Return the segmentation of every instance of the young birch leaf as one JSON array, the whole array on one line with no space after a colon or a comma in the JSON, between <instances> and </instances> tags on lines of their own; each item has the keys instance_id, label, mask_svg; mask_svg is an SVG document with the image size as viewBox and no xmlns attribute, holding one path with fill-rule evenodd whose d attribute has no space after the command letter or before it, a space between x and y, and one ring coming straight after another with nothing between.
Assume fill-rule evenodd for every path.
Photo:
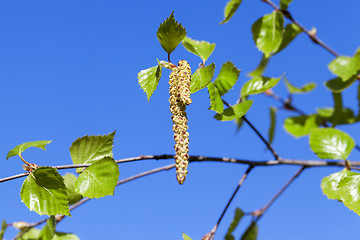
<instances>
[{"instance_id":1,"label":"young birch leaf","mask_svg":"<svg viewBox=\"0 0 360 240\"><path fill-rule=\"evenodd\" d=\"M56 223L55 216L51 216L51 217L47 219L46 224L40 232L38 238L38 239L45 240L52 240L55 233Z\"/></svg>"},{"instance_id":2,"label":"young birch leaf","mask_svg":"<svg viewBox=\"0 0 360 240\"><path fill-rule=\"evenodd\" d=\"M35 228L32 228L24 234L19 238L17 239L22 240L39 240L39 236L40 230ZM19 234L20 234L24 231L26 230L22 230Z\"/></svg>"},{"instance_id":3,"label":"young birch leaf","mask_svg":"<svg viewBox=\"0 0 360 240\"><path fill-rule=\"evenodd\" d=\"M332 121L333 127L334 127L339 123L341 119L341 115L343 107L342 98L342 94L340 93L332 93L334 101L334 111L332 117Z\"/></svg>"},{"instance_id":4,"label":"young birch leaf","mask_svg":"<svg viewBox=\"0 0 360 240\"><path fill-rule=\"evenodd\" d=\"M276 122L276 115L277 109L274 107L270 107L270 126L268 132L268 137L269 141L268 139L270 146L272 143L274 138Z\"/></svg>"},{"instance_id":5,"label":"young birch leaf","mask_svg":"<svg viewBox=\"0 0 360 240\"><path fill-rule=\"evenodd\" d=\"M119 174L119 167L113 159L109 157L105 157L102 159L97 161L84 170L80 175L75 182L75 186L76 192L80 194L85 197L94 198L98 198L114 194L114 190L118 180Z\"/></svg>"},{"instance_id":6,"label":"young birch leaf","mask_svg":"<svg viewBox=\"0 0 360 240\"><path fill-rule=\"evenodd\" d=\"M258 49L263 52L266 57L269 57L271 53L276 51L279 47L282 40L283 32L284 19L282 14L275 10L273 13L266 15L259 19L254 23L252 27L253 39Z\"/></svg>"},{"instance_id":7,"label":"young birch leaf","mask_svg":"<svg viewBox=\"0 0 360 240\"><path fill-rule=\"evenodd\" d=\"M192 240L192 238L191 238L187 235L184 233L182 233L183 240Z\"/></svg>"},{"instance_id":8,"label":"young birch leaf","mask_svg":"<svg viewBox=\"0 0 360 240\"><path fill-rule=\"evenodd\" d=\"M288 46L294 39L298 34L302 32L302 31L297 25L293 23L290 23L286 25L282 39L281 43L279 47L274 54L276 54L278 53Z\"/></svg>"},{"instance_id":9,"label":"young birch leaf","mask_svg":"<svg viewBox=\"0 0 360 240\"><path fill-rule=\"evenodd\" d=\"M209 94L210 100L210 108L208 108L215 111L218 113L223 113L224 107L224 105L218 90L211 81L207 86Z\"/></svg>"},{"instance_id":10,"label":"young birch leaf","mask_svg":"<svg viewBox=\"0 0 360 240\"><path fill-rule=\"evenodd\" d=\"M244 215L244 213L241 209L237 208L236 207L235 214L235 215L231 223L225 236L225 240L231 240L235 239L233 235L232 234L235 229L238 225L240 221Z\"/></svg>"},{"instance_id":11,"label":"young birch leaf","mask_svg":"<svg viewBox=\"0 0 360 240\"><path fill-rule=\"evenodd\" d=\"M216 45L215 43L211 43L204 41L202 41L194 40L188 37L185 37L182 41L182 45L183 45L185 49L194 54L200 57L203 61L204 62L207 60L214 50Z\"/></svg>"},{"instance_id":12,"label":"young birch leaf","mask_svg":"<svg viewBox=\"0 0 360 240\"><path fill-rule=\"evenodd\" d=\"M357 78L357 75L353 75L349 80L345 81L343 81L340 77L334 78L325 82L325 86L331 91L337 93L341 92L353 84Z\"/></svg>"},{"instance_id":13,"label":"young birch leaf","mask_svg":"<svg viewBox=\"0 0 360 240\"><path fill-rule=\"evenodd\" d=\"M355 143L353 139L347 134L339 130L331 128L323 128L321 129L313 129L310 134L309 142L312 150L319 158L324 159L345 160L348 156L354 147Z\"/></svg>"},{"instance_id":14,"label":"young birch leaf","mask_svg":"<svg viewBox=\"0 0 360 240\"><path fill-rule=\"evenodd\" d=\"M66 185L68 198L69 202L69 205L71 205L79 201L83 198L81 194L76 193L74 185L77 178L74 174L70 173L68 173L63 176L65 185Z\"/></svg>"},{"instance_id":15,"label":"young birch leaf","mask_svg":"<svg viewBox=\"0 0 360 240\"><path fill-rule=\"evenodd\" d=\"M341 81L348 81L353 75L357 74L357 73L359 69L359 65L357 59L355 58L344 56L339 56L331 62L330 62L328 66L331 72L338 76L343 80Z\"/></svg>"},{"instance_id":16,"label":"young birch leaf","mask_svg":"<svg viewBox=\"0 0 360 240\"><path fill-rule=\"evenodd\" d=\"M234 14L238 8L242 1L243 0L229 0L225 7L224 14L224 20L221 22L219 23L222 24L228 22Z\"/></svg>"},{"instance_id":17,"label":"young birch leaf","mask_svg":"<svg viewBox=\"0 0 360 240\"><path fill-rule=\"evenodd\" d=\"M262 54L262 58L259 64L256 69L246 75L250 77L255 77L262 76L267 66L270 59L270 58L264 56L266 55Z\"/></svg>"},{"instance_id":18,"label":"young birch leaf","mask_svg":"<svg viewBox=\"0 0 360 240\"><path fill-rule=\"evenodd\" d=\"M280 76L279 78L273 78L265 77L257 76L259 77L255 77L244 84L241 91L241 97L245 97L249 95L262 93L263 92L269 89L275 87L273 86L277 85L280 80Z\"/></svg>"},{"instance_id":19,"label":"young birch leaf","mask_svg":"<svg viewBox=\"0 0 360 240\"><path fill-rule=\"evenodd\" d=\"M337 125L354 123L356 120L354 114L352 110L348 108L342 108L340 113L337 114L341 115L337 118L339 119L334 119L334 108L319 108L318 110L317 108L318 115L327 121L328 121L334 125L336 124Z\"/></svg>"},{"instance_id":20,"label":"young birch leaf","mask_svg":"<svg viewBox=\"0 0 360 240\"><path fill-rule=\"evenodd\" d=\"M89 164L104 158L105 157L113 157L112 151L115 133L115 131L107 135L91 136L86 136L79 138L73 142L70 148L70 153L74 164ZM76 172L81 173L83 169L78 168Z\"/></svg>"},{"instance_id":21,"label":"young birch leaf","mask_svg":"<svg viewBox=\"0 0 360 240\"><path fill-rule=\"evenodd\" d=\"M226 109L224 111L222 114L217 114L213 117L216 119L222 121L229 121L240 118L241 117L245 115L246 113L250 108L253 102L252 100L246 100L248 101L244 101Z\"/></svg>"},{"instance_id":22,"label":"young birch leaf","mask_svg":"<svg viewBox=\"0 0 360 240\"><path fill-rule=\"evenodd\" d=\"M258 229L257 225L255 221L253 221L243 234L241 238L241 240L255 240L257 239Z\"/></svg>"},{"instance_id":23,"label":"young birch leaf","mask_svg":"<svg viewBox=\"0 0 360 240\"><path fill-rule=\"evenodd\" d=\"M304 93L308 92L312 90L316 87L316 83L312 82L309 83L304 85L301 87L297 87L291 84L285 75L284 74L283 78L285 82L287 88L290 94L291 93Z\"/></svg>"},{"instance_id":24,"label":"young birch leaf","mask_svg":"<svg viewBox=\"0 0 360 240\"><path fill-rule=\"evenodd\" d=\"M284 122L284 128L288 133L297 138L308 135L312 129L318 128L322 123L322 118L315 114L314 115L304 116L298 116L286 118Z\"/></svg>"},{"instance_id":25,"label":"young birch leaf","mask_svg":"<svg viewBox=\"0 0 360 240\"><path fill-rule=\"evenodd\" d=\"M330 199L338 200L341 201L341 198L340 198L338 186L341 180L349 176L355 175L359 174L348 170L346 168L342 170L342 171L334 173L328 176L323 178L321 182L321 188L324 194Z\"/></svg>"},{"instance_id":26,"label":"young birch leaf","mask_svg":"<svg viewBox=\"0 0 360 240\"><path fill-rule=\"evenodd\" d=\"M187 33L185 29L181 24L176 21L173 14L175 12L172 12L169 18L168 18L162 23L161 24L157 31L157 37L161 45L165 51L169 54L175 50L175 49L178 45L183 39L186 35Z\"/></svg>"},{"instance_id":27,"label":"young birch leaf","mask_svg":"<svg viewBox=\"0 0 360 240\"><path fill-rule=\"evenodd\" d=\"M54 240L80 240L80 238L75 235L76 234L66 233L60 232L56 232L53 238L51 239Z\"/></svg>"},{"instance_id":28,"label":"young birch leaf","mask_svg":"<svg viewBox=\"0 0 360 240\"><path fill-rule=\"evenodd\" d=\"M213 63L211 63L211 64L203 68L200 68L196 70L194 74L192 74L191 78L191 82L190 87L191 93L195 93L197 91L206 87L212 79L214 75L215 68L215 64Z\"/></svg>"},{"instance_id":29,"label":"young birch leaf","mask_svg":"<svg viewBox=\"0 0 360 240\"><path fill-rule=\"evenodd\" d=\"M288 6L292 1L293 0L280 0L280 8L283 10L287 10Z\"/></svg>"},{"instance_id":30,"label":"young birch leaf","mask_svg":"<svg viewBox=\"0 0 360 240\"><path fill-rule=\"evenodd\" d=\"M46 145L52 142L52 140L39 140L41 141L36 141L28 142L18 145L8 152L6 159L7 159L14 156L19 155L28 148L31 147L36 147L45 150Z\"/></svg>"},{"instance_id":31,"label":"young birch leaf","mask_svg":"<svg viewBox=\"0 0 360 240\"><path fill-rule=\"evenodd\" d=\"M2 240L6 229L8 227L7 223L3 220L2 221L0 235L0 239Z\"/></svg>"},{"instance_id":32,"label":"young birch leaf","mask_svg":"<svg viewBox=\"0 0 360 240\"><path fill-rule=\"evenodd\" d=\"M224 63L217 78L215 79L214 84L217 88L218 89L221 96L228 92L231 88L232 89L238 79L240 73L240 69L237 69L232 62L228 61L229 62Z\"/></svg>"},{"instance_id":33,"label":"young birch leaf","mask_svg":"<svg viewBox=\"0 0 360 240\"><path fill-rule=\"evenodd\" d=\"M58 174L57 170L51 167L41 167L29 174L29 176L25 180L22 186L20 195L22 200L27 207L32 211L34 211L40 215L54 215L61 214L65 215L70 216L67 193L63 178Z\"/></svg>"},{"instance_id":34,"label":"young birch leaf","mask_svg":"<svg viewBox=\"0 0 360 240\"><path fill-rule=\"evenodd\" d=\"M147 95L148 101L156 89L161 77L162 71L162 67L159 61L158 65L144 70L141 70L138 74L138 82L141 87Z\"/></svg>"},{"instance_id":35,"label":"young birch leaf","mask_svg":"<svg viewBox=\"0 0 360 240\"><path fill-rule=\"evenodd\" d=\"M354 175L348 176L342 179L338 185L338 192L340 196L341 201L343 202L345 206L359 215L360 215L360 175L358 174Z\"/></svg>"}]
</instances>

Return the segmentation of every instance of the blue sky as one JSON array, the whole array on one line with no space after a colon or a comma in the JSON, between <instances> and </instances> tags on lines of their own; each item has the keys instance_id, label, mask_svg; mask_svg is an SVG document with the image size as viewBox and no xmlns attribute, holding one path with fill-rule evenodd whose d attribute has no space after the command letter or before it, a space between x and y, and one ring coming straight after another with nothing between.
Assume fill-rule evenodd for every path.
<instances>
[{"instance_id":1,"label":"blue sky","mask_svg":"<svg viewBox=\"0 0 360 240\"><path fill-rule=\"evenodd\" d=\"M174 11L175 18L185 26L189 37L216 43L216 50L206 63L214 62L216 66L215 77L224 62L231 61L242 71L238 82L225 98L231 104L236 103L242 84L250 79L245 74L255 69L262 55L256 48L251 35L251 24L259 18L273 9L260 1L244 0L234 17L226 24L220 26L226 1L76 1L19 1L0 2L0 105L2 113L1 123L0 154L1 159L0 178L23 172L20 159L5 160L7 152L20 143L37 140L53 140L46 150L30 149L23 155L26 159L39 165L58 165L71 163L69 147L75 139L84 135L107 134L115 130L114 159L150 154L173 154L173 142L168 97L168 70L164 69L159 85L149 102L137 83L137 73L141 70L156 65L156 58L165 61L167 57L156 37L156 31L161 22ZM180 187L175 178L175 171L163 172L125 184L115 190L115 196L90 201L72 213L73 217L65 219L58 226L59 231L74 232L82 239L181 239L181 233L185 232L194 239L199 239L213 227L246 166L220 163L194 163L189 165L189 174L184 185ZM323 196L319 185L322 178L340 168L309 168L269 210L259 223L259 239L322 239L353 238L358 234L359 217L341 204ZM192 95L193 103L188 109L191 155L221 156L255 160L268 160L273 158L258 137L245 125L238 134L234 122L219 122L213 119L214 112L208 110L209 101L206 89ZM323 85L324 81L334 77L326 66L334 57L310 41L306 35L300 34L289 47L272 59L265 76L278 77L285 73L292 83L299 86L312 81L319 85L311 94L295 96L294 103L308 113L315 112L317 107L332 107L332 95ZM307 28L316 27L320 38L342 55L352 55L359 46L360 32L357 15L360 4L356 1L294 0L289 9L295 18ZM248 212L262 207L295 172L298 167L256 167L236 197L217 232L216 239L223 239L237 206ZM0 217L8 222L21 221L35 222L43 218L28 210L20 199L19 194L23 178L1 184ZM317 159L308 146L308 137L295 139L283 130L282 123L285 118L295 114L279 111L274 147L281 157L297 159ZM280 106L276 102L262 95L256 95L247 117L266 136L269 124L269 106ZM120 179L173 162L173 160L149 161L120 164ZM172 62L187 58L194 71L201 60L179 46L172 55ZM357 111L356 90L355 85L344 93L344 105ZM358 125L340 128L350 133L356 142L360 141ZM280 82L273 90L283 97L287 96L284 83ZM248 224L247 218L235 232L237 239ZM4 238L9 239L16 233L11 227ZM359 159L359 152L354 151L348 159Z\"/></svg>"}]
</instances>

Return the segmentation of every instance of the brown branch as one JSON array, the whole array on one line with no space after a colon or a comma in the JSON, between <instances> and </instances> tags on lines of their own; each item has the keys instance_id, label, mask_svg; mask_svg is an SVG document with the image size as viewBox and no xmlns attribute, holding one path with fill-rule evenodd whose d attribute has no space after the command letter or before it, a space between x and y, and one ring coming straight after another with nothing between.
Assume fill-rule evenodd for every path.
<instances>
[{"instance_id":1,"label":"brown branch","mask_svg":"<svg viewBox=\"0 0 360 240\"><path fill-rule=\"evenodd\" d=\"M284 159L282 157L281 161L273 160L263 160L259 161L253 160L247 160L234 158L222 157L193 156L189 156L189 162L206 162L204 161L213 162L232 163L249 165L258 166L265 166L288 165L297 165L309 167L320 167L331 166L344 167L344 161L336 161L314 160L306 160ZM173 159L175 155L166 154L161 155L142 155L137 157L121 159L115 161L118 163L123 163L144 160L152 160L169 159ZM75 164L73 165L67 165L53 166L53 168L58 169L66 169L86 167L90 166L92 164ZM26 176L30 173L26 172L12 176L3 178L0 179L0 183L19 178ZM351 166L360 166L360 161L351 161Z\"/></svg>"},{"instance_id":2,"label":"brown branch","mask_svg":"<svg viewBox=\"0 0 360 240\"><path fill-rule=\"evenodd\" d=\"M316 44L317 44L322 47L334 56L337 57L340 55L332 49L327 45L320 39L317 37L316 33L311 32L311 31L306 29L303 25L296 21L292 16L289 11L280 9L279 7L270 0L260 0L268 4L277 11L281 12L284 16L300 28L304 33L308 35L311 40Z\"/></svg>"},{"instance_id":3,"label":"brown branch","mask_svg":"<svg viewBox=\"0 0 360 240\"><path fill-rule=\"evenodd\" d=\"M217 222L213 228L210 232L206 234L207 238L205 239L213 239L216 231L218 227L222 220L222 219L231 203L236 195L238 191L247 177L250 172L254 167L253 165L250 165L242 176L232 195L231 196L226 205Z\"/></svg>"},{"instance_id":4,"label":"brown branch","mask_svg":"<svg viewBox=\"0 0 360 240\"><path fill-rule=\"evenodd\" d=\"M275 195L263 208L254 212L253 215L257 216L256 220L254 221L258 222L259 220L264 214L268 209L279 197L289 186L303 171L306 167L304 166L302 166L291 178Z\"/></svg>"}]
</instances>

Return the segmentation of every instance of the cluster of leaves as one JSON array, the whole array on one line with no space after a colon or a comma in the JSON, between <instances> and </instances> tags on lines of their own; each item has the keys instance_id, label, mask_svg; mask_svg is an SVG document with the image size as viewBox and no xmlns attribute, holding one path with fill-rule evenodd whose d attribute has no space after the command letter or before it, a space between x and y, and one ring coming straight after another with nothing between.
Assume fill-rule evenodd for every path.
<instances>
[{"instance_id":1,"label":"cluster of leaves","mask_svg":"<svg viewBox=\"0 0 360 240\"><path fill-rule=\"evenodd\" d=\"M59 215L66 216L70 216L69 206L75 204L84 197L91 198L98 198L114 194L119 175L119 169L117 164L114 160L112 151L115 132L106 135L98 136L85 136L78 139L73 142L70 148L70 152L73 164L85 165L87 167L77 168L78 177L70 172L61 177L56 168L45 166L39 166L32 164L28 165L29 174L23 183L20 194L22 202L32 211L34 211L40 215L47 215L52 216L42 231L34 229L26 232L21 239L30 239L30 237L26 238L26 236L43 236L40 234L50 234L56 236L53 239L77 239L77 237L71 238L65 238L63 233L55 233L55 226L56 222L54 216ZM14 156L18 155L23 159L21 155L23 151L30 147L37 147L45 150L45 146L52 141L39 141L23 143L8 152L7 159ZM42 239L51 239L53 238L39 238Z\"/></svg>"},{"instance_id":2,"label":"cluster of leaves","mask_svg":"<svg viewBox=\"0 0 360 240\"><path fill-rule=\"evenodd\" d=\"M187 37L185 28L179 23L175 19L172 12L169 18L164 21L160 26L157 32L157 36L162 47L170 55L181 41L185 49L201 58L202 62L197 70L192 74L190 87L192 94L202 89L207 88L209 94L210 104L209 109L216 112L215 119L222 121L229 121L239 119L249 110L253 102L252 100L247 100L248 95L258 94L266 91L273 87L279 82L281 78L273 78L257 75L243 85L241 92L240 101L236 104L225 109L222 97L224 95L233 88L237 81L240 73L240 69L236 68L231 61L225 62L221 68L218 76L212 81L216 65L212 63L206 66L205 63L215 49L215 44L204 41L195 40ZM141 87L146 93L149 100L153 93L156 89L162 74L162 67L172 69L173 64L165 61L158 61L158 65L144 70L140 71L138 75L138 81Z\"/></svg>"}]
</instances>

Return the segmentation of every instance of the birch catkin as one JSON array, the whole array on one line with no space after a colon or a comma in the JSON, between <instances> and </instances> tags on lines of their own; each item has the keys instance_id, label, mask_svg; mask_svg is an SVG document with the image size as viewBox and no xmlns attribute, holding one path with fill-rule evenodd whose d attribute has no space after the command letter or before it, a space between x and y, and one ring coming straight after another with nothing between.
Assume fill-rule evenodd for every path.
<instances>
[{"instance_id":1,"label":"birch catkin","mask_svg":"<svg viewBox=\"0 0 360 240\"><path fill-rule=\"evenodd\" d=\"M176 154L175 158L177 178L179 184L183 184L185 180L187 173L188 160L189 156L188 154L189 150L188 146L189 142L189 134L187 131L188 128L187 123L186 105L192 103L190 95L191 70L188 62L184 60L180 60L177 67L174 67L170 75L169 83L170 85L169 90L170 96L169 100L170 104L170 110L172 114L173 127L175 144L174 146Z\"/></svg>"}]
</instances>

